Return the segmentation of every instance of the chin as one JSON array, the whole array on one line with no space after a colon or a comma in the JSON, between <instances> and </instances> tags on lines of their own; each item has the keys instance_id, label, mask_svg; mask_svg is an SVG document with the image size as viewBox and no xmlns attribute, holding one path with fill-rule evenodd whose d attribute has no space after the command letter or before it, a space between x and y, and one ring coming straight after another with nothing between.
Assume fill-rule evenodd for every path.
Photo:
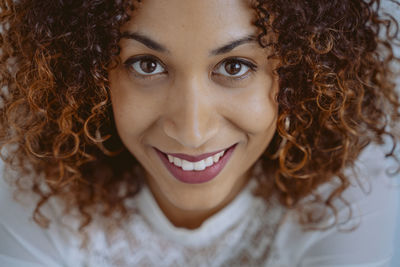
<instances>
[{"instance_id":1,"label":"chin","mask_svg":"<svg viewBox=\"0 0 400 267\"><path fill-rule=\"evenodd\" d=\"M190 186L191 188L182 192L175 191L172 195L168 195L169 200L173 205L182 210L193 211L206 210L210 210L220 208L226 204L230 199L231 193L234 185L229 185L214 184L216 185L205 188L203 187Z\"/></svg>"}]
</instances>

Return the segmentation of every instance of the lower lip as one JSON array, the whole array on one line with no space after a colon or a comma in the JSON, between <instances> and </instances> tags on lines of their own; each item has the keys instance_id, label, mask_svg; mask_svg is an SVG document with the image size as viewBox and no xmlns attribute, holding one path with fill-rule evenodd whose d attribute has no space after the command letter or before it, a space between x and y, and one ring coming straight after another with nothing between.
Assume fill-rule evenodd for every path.
<instances>
[{"instance_id":1,"label":"lower lip","mask_svg":"<svg viewBox=\"0 0 400 267\"><path fill-rule=\"evenodd\" d=\"M185 171L180 167L176 166L172 163L169 162L167 155L156 149L155 150L159 156L166 167L175 178L180 181L184 183L193 184L197 184L204 183L210 181L216 177L222 170L230 158L237 144L235 144L226 150L223 156L219 160L218 162L212 165L201 171Z\"/></svg>"}]
</instances>

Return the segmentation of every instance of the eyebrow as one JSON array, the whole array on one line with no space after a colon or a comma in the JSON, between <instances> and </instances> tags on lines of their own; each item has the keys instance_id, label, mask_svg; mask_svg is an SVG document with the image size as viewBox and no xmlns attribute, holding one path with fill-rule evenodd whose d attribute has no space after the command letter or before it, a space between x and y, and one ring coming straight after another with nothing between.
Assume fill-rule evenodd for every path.
<instances>
[{"instance_id":1,"label":"eyebrow","mask_svg":"<svg viewBox=\"0 0 400 267\"><path fill-rule=\"evenodd\" d=\"M153 50L160 52L166 53L168 52L169 53L168 49L164 46L155 41L148 37L142 34L134 32L123 32L121 36L121 38L132 39L137 41L143 44L147 47Z\"/></svg>"},{"instance_id":2,"label":"eyebrow","mask_svg":"<svg viewBox=\"0 0 400 267\"><path fill-rule=\"evenodd\" d=\"M132 39L137 41L141 43L147 47L153 50L164 53L169 53L168 49L164 46L156 41L140 33L134 32L123 32L121 36L121 38ZM256 41L256 40L255 36L251 35L249 35L244 37L230 42L218 48L213 50L210 52L210 56L220 55L231 51L235 48L241 45L252 42Z\"/></svg>"},{"instance_id":3,"label":"eyebrow","mask_svg":"<svg viewBox=\"0 0 400 267\"><path fill-rule=\"evenodd\" d=\"M213 56L222 54L227 53L231 51L235 48L243 44L244 44L256 41L256 37L251 35L250 35L240 39L232 41L229 43L211 51L210 54L210 55L214 55Z\"/></svg>"}]
</instances>

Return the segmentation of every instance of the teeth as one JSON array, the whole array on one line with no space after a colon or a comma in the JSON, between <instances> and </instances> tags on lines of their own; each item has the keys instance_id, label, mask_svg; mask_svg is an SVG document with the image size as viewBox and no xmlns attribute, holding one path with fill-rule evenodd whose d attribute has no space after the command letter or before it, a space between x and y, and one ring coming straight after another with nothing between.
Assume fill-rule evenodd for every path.
<instances>
[{"instance_id":1,"label":"teeth","mask_svg":"<svg viewBox=\"0 0 400 267\"><path fill-rule=\"evenodd\" d=\"M213 158L214 163L217 163L222 156L223 156L224 152L223 150L222 152L220 152L214 155Z\"/></svg>"},{"instance_id":2,"label":"teeth","mask_svg":"<svg viewBox=\"0 0 400 267\"><path fill-rule=\"evenodd\" d=\"M200 161L196 162L192 162L168 155L168 159L170 163L172 163L177 166L182 168L185 171L193 171L193 170L197 171L201 171L209 167L218 162L221 157L223 156L225 151L223 151Z\"/></svg>"},{"instance_id":3,"label":"teeth","mask_svg":"<svg viewBox=\"0 0 400 267\"><path fill-rule=\"evenodd\" d=\"M205 161L204 160L200 160L202 161L196 162L194 164L194 169L198 171L204 170L206 167Z\"/></svg>"},{"instance_id":4,"label":"teeth","mask_svg":"<svg viewBox=\"0 0 400 267\"><path fill-rule=\"evenodd\" d=\"M219 154L217 154L213 156L213 162L216 163L219 161Z\"/></svg>"},{"instance_id":5,"label":"teeth","mask_svg":"<svg viewBox=\"0 0 400 267\"><path fill-rule=\"evenodd\" d=\"M177 167L181 167L182 166L182 162L181 159L174 157L173 156L173 161L174 165L179 166Z\"/></svg>"},{"instance_id":6,"label":"teeth","mask_svg":"<svg viewBox=\"0 0 400 267\"><path fill-rule=\"evenodd\" d=\"M184 160L182 160L182 169L186 171L192 171L194 168L194 163Z\"/></svg>"},{"instance_id":7,"label":"teeth","mask_svg":"<svg viewBox=\"0 0 400 267\"><path fill-rule=\"evenodd\" d=\"M209 157L205 159L205 163L206 167L208 167L214 164L213 157Z\"/></svg>"}]
</instances>

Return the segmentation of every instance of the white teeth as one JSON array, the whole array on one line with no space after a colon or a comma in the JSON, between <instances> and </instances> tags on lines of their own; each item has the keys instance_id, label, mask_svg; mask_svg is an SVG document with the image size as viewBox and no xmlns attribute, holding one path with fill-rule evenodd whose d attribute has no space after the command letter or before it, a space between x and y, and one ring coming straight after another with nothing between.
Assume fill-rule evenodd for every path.
<instances>
[{"instance_id":1,"label":"white teeth","mask_svg":"<svg viewBox=\"0 0 400 267\"><path fill-rule=\"evenodd\" d=\"M176 166L181 167L182 166L182 162L181 159L174 157L173 158L174 161L173 162Z\"/></svg>"},{"instance_id":2,"label":"white teeth","mask_svg":"<svg viewBox=\"0 0 400 267\"><path fill-rule=\"evenodd\" d=\"M194 163L184 160L182 160L182 169L186 171L192 171L194 168Z\"/></svg>"},{"instance_id":3,"label":"white teeth","mask_svg":"<svg viewBox=\"0 0 400 267\"><path fill-rule=\"evenodd\" d=\"M220 152L214 155L213 158L214 163L217 163L222 156L223 156L224 152L223 150L222 152Z\"/></svg>"},{"instance_id":4,"label":"white teeth","mask_svg":"<svg viewBox=\"0 0 400 267\"><path fill-rule=\"evenodd\" d=\"M194 169L198 171L204 170L206 167L205 161L203 160L199 161L194 163Z\"/></svg>"},{"instance_id":5,"label":"white teeth","mask_svg":"<svg viewBox=\"0 0 400 267\"><path fill-rule=\"evenodd\" d=\"M209 157L205 159L205 163L206 167L208 167L212 165L213 165L214 161L213 162L213 157L211 157L213 156Z\"/></svg>"},{"instance_id":6,"label":"white teeth","mask_svg":"<svg viewBox=\"0 0 400 267\"><path fill-rule=\"evenodd\" d=\"M185 171L193 171L193 170L197 171L201 171L211 166L215 163L217 163L222 156L223 156L225 151L222 151L218 153L205 159L201 160L197 162L192 162L175 157L172 156L167 154L169 162L172 163L177 166L182 168Z\"/></svg>"}]
</instances>

